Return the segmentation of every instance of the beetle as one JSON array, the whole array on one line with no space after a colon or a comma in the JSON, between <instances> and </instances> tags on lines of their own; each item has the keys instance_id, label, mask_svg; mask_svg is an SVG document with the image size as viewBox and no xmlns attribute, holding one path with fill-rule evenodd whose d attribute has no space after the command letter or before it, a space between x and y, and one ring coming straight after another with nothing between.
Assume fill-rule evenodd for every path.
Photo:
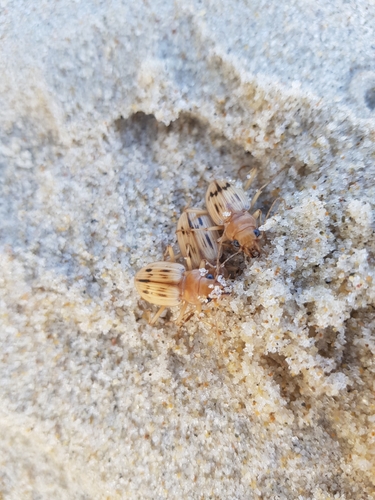
<instances>
[{"instance_id":1,"label":"beetle","mask_svg":"<svg viewBox=\"0 0 375 500\"><path fill-rule=\"evenodd\" d=\"M223 230L223 234L218 241L221 245L227 241L231 241L234 247L248 256L255 256L261 253L260 242L262 235L258 227L258 220L261 216L261 211L258 210L251 214L249 212L268 183L261 187L255 194L250 203L245 191L249 188L257 173L257 169L253 169L243 189L235 186L230 182L226 180L214 180L209 185L205 196L206 206L209 214L216 225L210 228L210 230Z\"/></svg>"},{"instance_id":2,"label":"beetle","mask_svg":"<svg viewBox=\"0 0 375 500\"><path fill-rule=\"evenodd\" d=\"M219 251L219 247L217 242L220 236L219 231L214 230L209 232L204 230L213 226L213 222L208 214L199 215L193 211L200 211L197 209L185 209L179 219L176 233L179 246L182 256L187 260L189 269L195 269L200 267L202 260L206 260L211 264L220 258Z\"/></svg>"},{"instance_id":3,"label":"beetle","mask_svg":"<svg viewBox=\"0 0 375 500\"><path fill-rule=\"evenodd\" d=\"M143 299L150 303L162 306L150 321L150 325L154 325L166 307L172 307L182 304L181 311L175 323L181 324L188 304L195 305L198 312L201 312L202 303L211 301L220 297L222 293L229 293L229 289L221 275L216 277L203 267L199 269L187 270L183 265L176 262L172 248L168 247L171 260L151 263L144 267L136 273L134 282L137 290Z\"/></svg>"}]
</instances>

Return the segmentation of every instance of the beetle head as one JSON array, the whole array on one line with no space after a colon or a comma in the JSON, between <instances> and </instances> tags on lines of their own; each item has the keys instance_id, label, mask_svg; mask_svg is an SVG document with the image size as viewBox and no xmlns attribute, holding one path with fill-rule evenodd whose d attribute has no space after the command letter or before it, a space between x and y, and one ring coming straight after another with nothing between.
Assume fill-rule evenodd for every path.
<instances>
[{"instance_id":1,"label":"beetle head","mask_svg":"<svg viewBox=\"0 0 375 500\"><path fill-rule=\"evenodd\" d=\"M262 235L259 229L253 229L251 230L242 232L242 234L239 234L238 240L231 241L234 247L241 250L244 254L250 257L254 257L259 255L261 253L261 249L260 242Z\"/></svg>"}]
</instances>

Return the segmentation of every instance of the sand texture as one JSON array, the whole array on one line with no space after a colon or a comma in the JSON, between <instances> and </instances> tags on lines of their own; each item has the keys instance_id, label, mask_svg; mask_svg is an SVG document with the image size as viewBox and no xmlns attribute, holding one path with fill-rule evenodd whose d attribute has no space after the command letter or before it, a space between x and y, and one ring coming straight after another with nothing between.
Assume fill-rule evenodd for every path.
<instances>
[{"instance_id":1,"label":"sand texture","mask_svg":"<svg viewBox=\"0 0 375 500\"><path fill-rule=\"evenodd\" d=\"M374 219L375 181L375 127L374 4L368 1L194 1L52 2L1 2L0 40L0 500L125 499L367 500L375 498L375 258ZM133 277L142 266L161 259L168 243L176 246L176 222L185 205L203 207L207 184L214 178L232 179L240 184L254 166L259 171L249 195L275 176L258 200L257 207L266 212L277 195L284 199L264 226L266 236L261 257L236 261L243 273L233 281L233 293L179 327L173 322L179 308L168 310L153 328L146 321L147 310L155 311L134 290Z\"/></svg>"}]
</instances>

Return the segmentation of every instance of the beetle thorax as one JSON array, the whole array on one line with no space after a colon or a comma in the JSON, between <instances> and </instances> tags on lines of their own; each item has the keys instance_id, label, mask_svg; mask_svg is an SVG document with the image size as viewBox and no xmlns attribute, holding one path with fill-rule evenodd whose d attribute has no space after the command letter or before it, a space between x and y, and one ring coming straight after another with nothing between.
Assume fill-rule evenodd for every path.
<instances>
[{"instance_id":1,"label":"beetle thorax","mask_svg":"<svg viewBox=\"0 0 375 500\"><path fill-rule=\"evenodd\" d=\"M196 305L200 304L203 300L207 298L214 289L215 286L223 287L216 279L208 279L201 275L201 271L197 269L198 270L186 271L181 288L182 299L191 304Z\"/></svg>"},{"instance_id":2,"label":"beetle thorax","mask_svg":"<svg viewBox=\"0 0 375 500\"><path fill-rule=\"evenodd\" d=\"M190 271L186 271L184 277L181 291L182 299L191 304L197 305L200 302L199 297L200 285L200 281L202 277L200 271L197 269Z\"/></svg>"}]
</instances>

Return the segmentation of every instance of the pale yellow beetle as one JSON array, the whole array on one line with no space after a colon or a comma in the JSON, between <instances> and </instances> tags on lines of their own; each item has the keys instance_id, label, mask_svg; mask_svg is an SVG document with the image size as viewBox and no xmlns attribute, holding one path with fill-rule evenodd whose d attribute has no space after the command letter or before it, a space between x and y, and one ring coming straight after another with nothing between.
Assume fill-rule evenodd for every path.
<instances>
[{"instance_id":1,"label":"pale yellow beetle","mask_svg":"<svg viewBox=\"0 0 375 500\"><path fill-rule=\"evenodd\" d=\"M262 191L267 184L258 190L250 202L244 190L225 180L214 180L208 187L205 198L207 209L211 217L217 226L210 228L213 230L222 229L223 233L219 241L221 244L227 241L231 241L233 245L246 255L250 256L254 256L259 254L261 250L260 243L262 236L258 228L258 223L257 219L262 215L260 209L251 215L249 211L254 205ZM249 188L256 175L257 171L254 168L245 186L245 190Z\"/></svg>"},{"instance_id":2,"label":"pale yellow beetle","mask_svg":"<svg viewBox=\"0 0 375 500\"><path fill-rule=\"evenodd\" d=\"M186 209L181 215L178 222L176 234L180 250L182 255L188 262L188 269L194 269L199 268L203 259L212 264L220 258L218 240L220 235L218 231L213 230L209 232L205 230L213 225L213 220L206 214L200 215L194 212L195 209Z\"/></svg>"},{"instance_id":3,"label":"pale yellow beetle","mask_svg":"<svg viewBox=\"0 0 375 500\"><path fill-rule=\"evenodd\" d=\"M224 279L219 275L217 279L204 268L192 270L186 270L184 266L175 262L173 251L171 247L167 247L172 261L155 262L146 266L136 273L135 280L135 286L142 298L150 303L162 306L149 323L154 325L166 307L172 307L182 304L181 311L175 323L179 324L182 322L186 309L189 304L195 305L198 312L201 312L202 303L215 299L220 297L222 293L229 293L229 288L227 288Z\"/></svg>"},{"instance_id":4,"label":"pale yellow beetle","mask_svg":"<svg viewBox=\"0 0 375 500\"><path fill-rule=\"evenodd\" d=\"M234 184L226 180L215 180L209 184L205 197L207 210L190 209L196 216L205 214L209 214L216 225L206 229L203 231L222 231L222 236L217 240L220 245L218 255L221 255L221 247L225 242L230 241L234 247L238 249L238 253L242 252L249 256L259 255L261 250L260 243L262 235L258 227L258 220L261 216L261 212L259 209L251 215L249 211L255 204L262 191L269 183L266 184L257 191L250 202L245 192L249 188L257 173L257 169L253 169L250 174L249 178L245 185L244 189L234 186Z\"/></svg>"}]
</instances>

